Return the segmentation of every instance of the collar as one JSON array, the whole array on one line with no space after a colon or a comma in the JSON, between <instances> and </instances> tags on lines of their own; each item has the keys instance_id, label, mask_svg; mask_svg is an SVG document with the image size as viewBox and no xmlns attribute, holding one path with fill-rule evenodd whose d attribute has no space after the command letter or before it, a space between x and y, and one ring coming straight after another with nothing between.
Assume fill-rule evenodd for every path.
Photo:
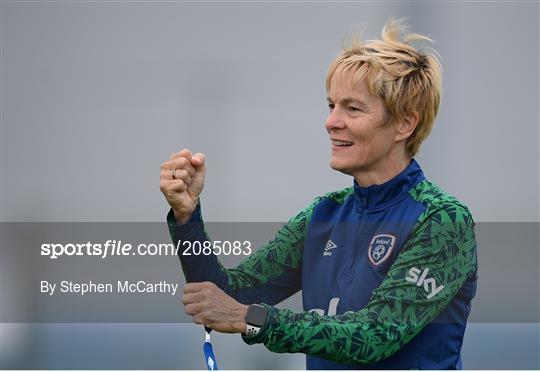
<instances>
[{"instance_id":1,"label":"collar","mask_svg":"<svg viewBox=\"0 0 540 372\"><path fill-rule=\"evenodd\" d=\"M407 195L412 187L413 187L419 182L423 181L425 177L418 163L413 158L410 163L405 169L392 179L380 185L373 185L366 187L360 186L354 179L354 193L357 206L361 209L380 209L399 200Z\"/></svg>"}]
</instances>

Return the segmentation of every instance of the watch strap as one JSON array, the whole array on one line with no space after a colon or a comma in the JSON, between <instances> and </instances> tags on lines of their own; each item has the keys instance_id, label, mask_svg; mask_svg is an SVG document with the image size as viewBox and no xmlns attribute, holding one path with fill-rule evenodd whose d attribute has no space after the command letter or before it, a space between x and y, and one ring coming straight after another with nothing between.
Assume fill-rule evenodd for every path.
<instances>
[{"instance_id":1,"label":"watch strap","mask_svg":"<svg viewBox=\"0 0 540 372\"><path fill-rule=\"evenodd\" d=\"M255 336L259 333L261 328L259 327L254 326L249 324L247 324L246 329L246 336L251 337Z\"/></svg>"}]
</instances>

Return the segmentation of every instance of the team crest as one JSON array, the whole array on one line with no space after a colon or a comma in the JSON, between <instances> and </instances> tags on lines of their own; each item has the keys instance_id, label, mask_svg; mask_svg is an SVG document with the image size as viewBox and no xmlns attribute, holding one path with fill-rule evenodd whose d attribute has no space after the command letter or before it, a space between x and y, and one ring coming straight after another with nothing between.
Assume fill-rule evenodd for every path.
<instances>
[{"instance_id":1,"label":"team crest","mask_svg":"<svg viewBox=\"0 0 540 372\"><path fill-rule=\"evenodd\" d=\"M394 235L385 233L386 234L381 234L375 235L372 239L368 249L368 254L369 260L372 265L376 266L380 264L386 260L390 256L396 241L396 237Z\"/></svg>"}]
</instances>

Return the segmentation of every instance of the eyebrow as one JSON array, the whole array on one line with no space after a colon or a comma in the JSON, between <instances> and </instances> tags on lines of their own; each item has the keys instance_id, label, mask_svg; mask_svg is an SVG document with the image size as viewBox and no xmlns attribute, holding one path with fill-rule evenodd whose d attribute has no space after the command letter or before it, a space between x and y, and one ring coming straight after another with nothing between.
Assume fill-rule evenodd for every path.
<instances>
[{"instance_id":1,"label":"eyebrow","mask_svg":"<svg viewBox=\"0 0 540 372\"><path fill-rule=\"evenodd\" d=\"M364 108L367 108L368 106L365 102L359 99L351 97L345 97L340 100L340 103L345 106L351 103L356 103ZM335 103L329 98L331 97L327 97L327 102L330 103Z\"/></svg>"}]
</instances>

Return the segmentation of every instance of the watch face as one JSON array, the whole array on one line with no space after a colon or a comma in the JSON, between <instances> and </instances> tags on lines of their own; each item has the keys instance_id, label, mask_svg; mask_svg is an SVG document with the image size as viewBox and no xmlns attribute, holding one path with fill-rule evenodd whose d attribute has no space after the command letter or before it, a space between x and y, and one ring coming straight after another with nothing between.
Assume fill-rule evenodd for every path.
<instances>
[{"instance_id":1,"label":"watch face","mask_svg":"<svg viewBox=\"0 0 540 372\"><path fill-rule=\"evenodd\" d=\"M246 317L246 323L257 327L261 327L265 324L267 316L268 311L264 306L258 305L250 305L247 312Z\"/></svg>"}]
</instances>

